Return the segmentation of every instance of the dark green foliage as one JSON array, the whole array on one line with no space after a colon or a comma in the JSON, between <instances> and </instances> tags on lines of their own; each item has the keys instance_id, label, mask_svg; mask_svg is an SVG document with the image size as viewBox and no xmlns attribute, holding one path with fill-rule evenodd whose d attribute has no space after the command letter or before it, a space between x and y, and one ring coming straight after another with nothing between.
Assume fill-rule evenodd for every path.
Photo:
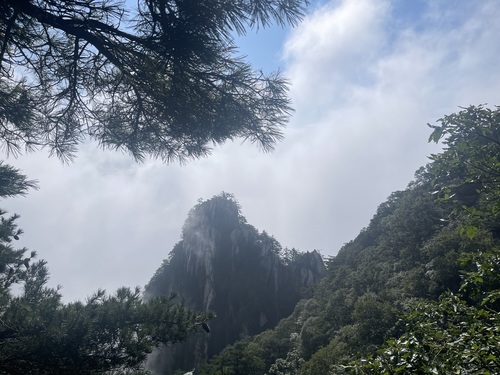
<instances>
[{"instance_id":1,"label":"dark green foliage","mask_svg":"<svg viewBox=\"0 0 500 375\"><path fill-rule=\"evenodd\" d=\"M423 248L422 252L429 261L425 266L425 276L430 279L429 287L432 295L439 295L446 291L457 292L462 281L461 272L464 266L461 264L460 259L464 254L472 254L476 252L478 248L488 248L494 246L495 240L492 236L491 232L483 230L479 230L473 238L460 234L460 230L457 229L457 225L445 227L428 241Z\"/></svg>"},{"instance_id":2,"label":"dark green foliage","mask_svg":"<svg viewBox=\"0 0 500 375\"><path fill-rule=\"evenodd\" d=\"M30 266L32 260L36 255L35 251L28 253L28 249L24 248L20 249L15 249L12 244L24 232L15 224L19 216L15 214L7 218L7 212L0 209L0 301L1 307L10 298L10 286L24 279ZM30 188L37 188L36 182L29 180L16 169L0 162L0 198L12 197L18 195L25 195Z\"/></svg>"},{"instance_id":3,"label":"dark green foliage","mask_svg":"<svg viewBox=\"0 0 500 375\"><path fill-rule=\"evenodd\" d=\"M266 369L270 369L276 362L280 363L280 359L286 359L291 354L289 361L298 360L297 356L298 332L301 328L298 322L307 319L309 307L313 304L302 299L297 305L294 311L289 317L282 319L274 329L265 331L254 337L247 337L235 344L227 347L221 354L209 361L209 363L200 370L200 375L217 374L225 374L223 371L227 363L233 363L237 361L234 357L246 355L249 352L254 354L258 353L261 361L253 361L260 366L259 374L263 374ZM286 365L287 361L281 363L275 366L276 371ZM229 368L226 368L227 371L233 371ZM228 372L228 374L233 374L233 372Z\"/></svg>"},{"instance_id":4,"label":"dark green foliage","mask_svg":"<svg viewBox=\"0 0 500 375\"><path fill-rule=\"evenodd\" d=\"M272 149L275 142L282 138L282 129L292 111L287 93L287 81L278 73L266 74L253 71L251 66L239 56L233 38L235 34L244 34L248 28L265 27L275 22L283 26L296 24L303 16L307 2L300 0L226 0L222 1L144 0L129 3L122 0L4 0L0 5L0 138L8 151L16 153L25 148L46 146L63 159L72 158L80 142L87 138L95 140L105 148L125 150L138 160L150 155L168 161L203 156L210 152L210 146L239 137L256 143L266 150Z\"/></svg>"},{"instance_id":5,"label":"dark green foliage","mask_svg":"<svg viewBox=\"0 0 500 375\"><path fill-rule=\"evenodd\" d=\"M47 279L47 272L44 262L39 262L32 266L24 286L24 293L19 297L11 298L8 304L3 306L1 329L9 334L0 340L2 347L0 358L0 371L8 373L61 374L93 374L114 370L141 369L148 353L151 353L154 348L184 340L188 334L196 331L197 315L180 305L174 305L172 301L166 298L152 300L147 303L142 302L140 291L123 288L118 290L114 296L109 296L101 291L97 293L84 304L79 302L63 305L57 291L43 286Z\"/></svg>"},{"instance_id":6,"label":"dark green foliage","mask_svg":"<svg viewBox=\"0 0 500 375\"><path fill-rule=\"evenodd\" d=\"M401 322L406 332L400 338L389 340L383 348L374 356L355 364L337 367L338 372L360 373L395 374L452 373L497 374L500 370L500 311L498 302L500 297L500 252L498 246L483 252L479 252L469 257L469 262L475 265L474 270L467 273L459 293L445 292L438 301L420 302L413 304L411 313L407 314Z\"/></svg>"},{"instance_id":7,"label":"dark green foliage","mask_svg":"<svg viewBox=\"0 0 500 375\"><path fill-rule=\"evenodd\" d=\"M21 174L19 170L16 169L9 165L7 165L0 161L0 197L4 198L16 196L24 196L29 189L38 189L37 182L33 180L28 180L26 176Z\"/></svg>"},{"instance_id":8,"label":"dark green foliage","mask_svg":"<svg viewBox=\"0 0 500 375\"><path fill-rule=\"evenodd\" d=\"M305 362L301 367L300 374L305 375L328 374L333 364L349 358L354 352L339 334L339 337L332 340L328 345L317 350L309 361ZM350 333L348 329L344 329L342 334L348 337Z\"/></svg>"},{"instance_id":9,"label":"dark green foliage","mask_svg":"<svg viewBox=\"0 0 500 375\"><path fill-rule=\"evenodd\" d=\"M295 349L289 352L288 351L286 358L280 358L270 367L269 372L270 375L293 375L300 374L300 368L304 360L302 359L298 350Z\"/></svg>"},{"instance_id":10,"label":"dark green foliage","mask_svg":"<svg viewBox=\"0 0 500 375\"><path fill-rule=\"evenodd\" d=\"M382 299L373 293L366 293L358 299L354 305L353 316L357 333L357 346L361 346L378 345L382 343L389 328L391 328L395 320L395 314L391 303Z\"/></svg>"},{"instance_id":11,"label":"dark green foliage","mask_svg":"<svg viewBox=\"0 0 500 375\"><path fill-rule=\"evenodd\" d=\"M263 351L255 342L239 341L233 345L228 346L217 358L217 363L212 363L210 367L201 370L200 374L235 375L244 374L253 375L262 374L264 367L264 363L262 359Z\"/></svg>"}]
</instances>

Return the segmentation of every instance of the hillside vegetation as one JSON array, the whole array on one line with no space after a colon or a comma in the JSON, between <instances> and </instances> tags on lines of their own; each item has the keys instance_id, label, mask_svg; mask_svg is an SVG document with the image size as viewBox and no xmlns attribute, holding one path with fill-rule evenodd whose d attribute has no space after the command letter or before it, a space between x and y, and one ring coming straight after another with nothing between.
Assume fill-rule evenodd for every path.
<instances>
[{"instance_id":1,"label":"hillside vegetation","mask_svg":"<svg viewBox=\"0 0 500 375\"><path fill-rule=\"evenodd\" d=\"M309 375L328 374L459 373L492 374L500 372L500 249L500 111L481 106L468 108L439 120L438 125L433 125L429 141L444 141L443 153L430 156L430 163L418 171L406 190L394 192L380 206L368 226L352 241L344 245L337 256L328 260L326 275L311 298L298 303L293 313L272 329L229 346L199 372L204 375L259 374L294 374Z\"/></svg>"}]
</instances>

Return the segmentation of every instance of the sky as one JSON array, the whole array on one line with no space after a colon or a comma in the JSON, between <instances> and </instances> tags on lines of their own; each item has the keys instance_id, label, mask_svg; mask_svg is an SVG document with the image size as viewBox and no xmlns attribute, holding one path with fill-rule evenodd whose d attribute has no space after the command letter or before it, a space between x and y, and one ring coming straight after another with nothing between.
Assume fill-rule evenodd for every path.
<instances>
[{"instance_id":1,"label":"sky","mask_svg":"<svg viewBox=\"0 0 500 375\"><path fill-rule=\"evenodd\" d=\"M39 258L47 259L51 274L50 286L61 285L64 301L83 300L101 287L112 293L120 286L145 286L180 237L181 229L188 212L200 198L207 199L223 191L234 194L248 223L272 235L284 246L306 251L317 249L325 256L333 255L368 225L377 208L393 191L405 189L417 169L427 163L429 154L439 152L439 146L427 142L430 132L426 124L471 104L500 105L500 5L499 1L437 0L427 1L341 0L313 2L301 24L292 29L269 28L237 39L242 51L256 68L268 72L280 70L291 83L290 92L295 112L285 132L285 138L272 153L264 153L252 144L235 141L216 148L210 156L181 165L152 160L137 165L127 154L101 150L94 144L83 144L74 163L64 165L45 150L5 160L39 182L40 188L24 197L6 199L0 203L11 213L20 213L19 225L26 232L16 244L37 251Z\"/></svg>"}]
</instances>

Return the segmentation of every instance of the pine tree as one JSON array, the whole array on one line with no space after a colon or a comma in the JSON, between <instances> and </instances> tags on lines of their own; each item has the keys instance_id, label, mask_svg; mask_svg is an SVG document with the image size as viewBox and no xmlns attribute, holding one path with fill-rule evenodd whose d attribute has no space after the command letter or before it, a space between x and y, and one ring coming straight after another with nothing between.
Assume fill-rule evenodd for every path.
<instances>
[{"instance_id":1,"label":"pine tree","mask_svg":"<svg viewBox=\"0 0 500 375\"><path fill-rule=\"evenodd\" d=\"M138 160L148 155L170 161L203 156L210 152L210 147L235 138L247 139L258 144L265 150L271 150L275 142L283 137L281 130L288 120L291 110L286 81L279 73L266 74L255 71L238 53L233 37L245 33L248 28L266 27L274 21L283 26L298 23L304 12L307 0L208 0L196 1L174 0L138 0L135 9L124 0L3 0L0 5L0 138L10 152L20 152L24 148L47 147L64 160L73 157L79 143L89 137L105 148L125 150Z\"/></svg>"}]
</instances>

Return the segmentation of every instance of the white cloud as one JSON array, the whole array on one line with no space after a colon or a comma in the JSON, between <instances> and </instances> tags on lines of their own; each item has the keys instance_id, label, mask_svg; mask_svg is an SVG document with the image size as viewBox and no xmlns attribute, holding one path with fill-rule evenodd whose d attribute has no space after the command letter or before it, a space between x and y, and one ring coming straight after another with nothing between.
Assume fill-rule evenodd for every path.
<instances>
[{"instance_id":1,"label":"white cloud","mask_svg":"<svg viewBox=\"0 0 500 375\"><path fill-rule=\"evenodd\" d=\"M497 66L500 53L500 8L495 1L428 2L422 13L402 16L403 2L372 0L345 0L330 3L313 11L289 37L284 47L286 72L293 84L291 92L296 112L283 141L273 154L262 154L252 145L233 142L215 150L211 157L180 166L151 161L136 165L128 156L99 150L92 146L84 146L75 164L65 166L41 153L7 161L23 169L29 176L40 180L42 189L22 198L2 202L10 211L22 214L20 224L26 233L19 243L39 251L40 257L48 259L54 285L61 282L66 299L83 298L99 287L113 290L122 285L144 285L179 238L182 225L188 211L200 197L207 198L224 190L235 194L249 223L274 235L284 245L305 250L322 249L324 254L334 254L344 242L351 240L368 223L376 208L394 190L403 189L436 146L427 144L429 129L424 125L465 105L479 103L500 104L500 73Z\"/></svg>"},{"instance_id":2,"label":"white cloud","mask_svg":"<svg viewBox=\"0 0 500 375\"><path fill-rule=\"evenodd\" d=\"M495 67L500 51L498 18L500 9L494 2L477 3L474 8L456 6L452 9L445 3L429 6L419 21L410 19L402 22L395 18L394 3L375 1L344 1L329 4L316 10L291 36L285 47L289 65L287 73L293 83L292 94L297 112L284 146L293 154L293 144L309 145L309 154L305 156L308 181L302 196L295 197L294 202L305 202L300 212L310 220L317 219L310 239L321 238L320 244L327 252L337 251L339 240L347 241L368 222L376 207L392 190L404 188L417 168L426 163L426 156L438 148L426 143L429 131L425 124L457 110L458 106L485 102L497 104L499 100L500 74ZM306 243L308 234L299 230L295 236L300 244ZM294 173L301 173L299 164ZM328 234L332 239L328 247Z\"/></svg>"},{"instance_id":3,"label":"white cloud","mask_svg":"<svg viewBox=\"0 0 500 375\"><path fill-rule=\"evenodd\" d=\"M353 1L331 2L317 9L297 28L293 32L291 36L285 44L284 55L289 64L288 73L291 78L294 100L297 106L305 106L313 98L316 105L309 109L308 114L324 110L329 105L333 103L337 106L342 105L346 99L346 92L338 89L346 85L363 84L370 79L371 64L384 48L383 28L388 6L386 1L375 2L367 0Z\"/></svg>"}]
</instances>

